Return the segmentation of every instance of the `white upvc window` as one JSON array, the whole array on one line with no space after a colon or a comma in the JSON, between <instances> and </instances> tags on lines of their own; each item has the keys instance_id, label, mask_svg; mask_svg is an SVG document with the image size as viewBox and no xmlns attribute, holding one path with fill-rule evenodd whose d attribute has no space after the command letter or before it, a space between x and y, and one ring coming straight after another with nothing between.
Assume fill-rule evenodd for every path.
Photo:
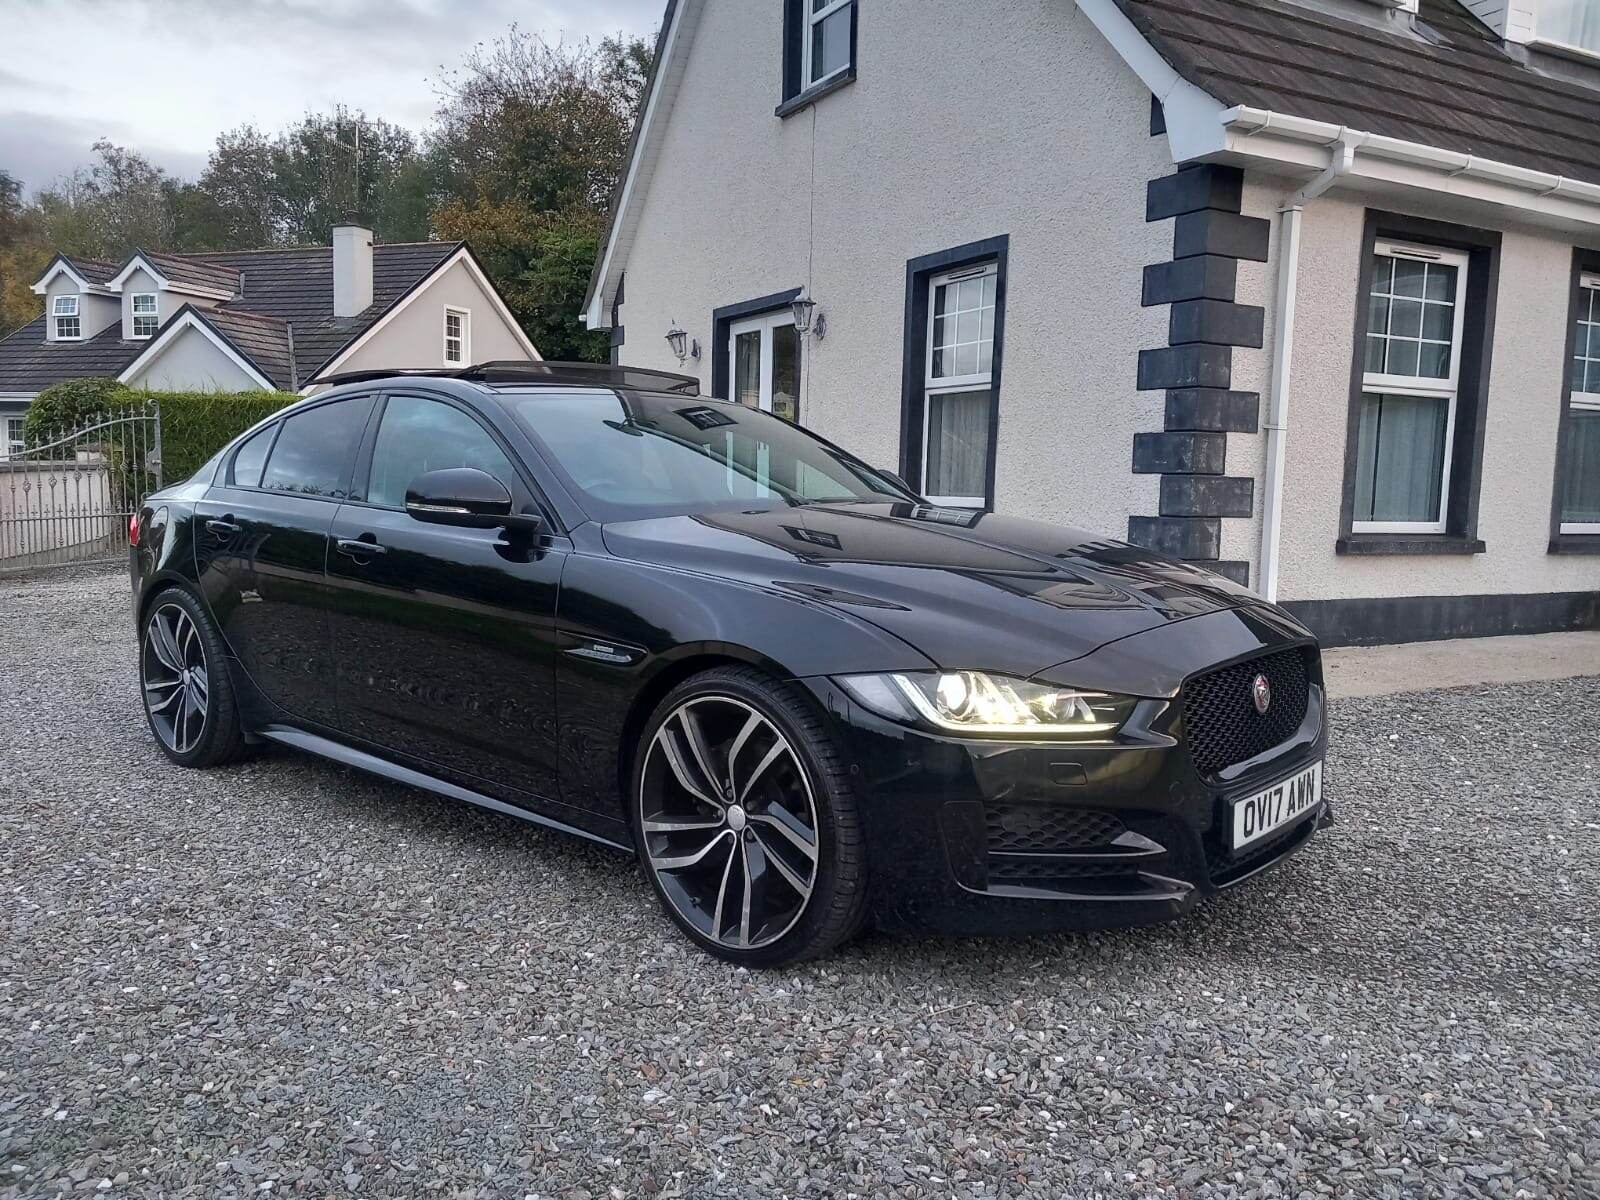
<instances>
[{"instance_id":1,"label":"white upvc window","mask_svg":"<svg viewBox=\"0 0 1600 1200\"><path fill-rule=\"evenodd\" d=\"M24 418L20 416L7 416L0 419L0 459L23 454L25 447L23 432Z\"/></svg>"},{"instance_id":2,"label":"white upvc window","mask_svg":"<svg viewBox=\"0 0 1600 1200\"><path fill-rule=\"evenodd\" d=\"M851 31L854 0L803 0L806 16L802 32L802 88L810 88L836 76L851 66Z\"/></svg>"},{"instance_id":3,"label":"white upvc window","mask_svg":"<svg viewBox=\"0 0 1600 1200\"><path fill-rule=\"evenodd\" d=\"M1560 496L1561 510L1560 531L1565 534L1600 534L1600 275L1585 274L1580 281L1578 308L1575 317L1572 381L1568 404L1565 458Z\"/></svg>"},{"instance_id":4,"label":"white upvc window","mask_svg":"<svg viewBox=\"0 0 1600 1200\"><path fill-rule=\"evenodd\" d=\"M1352 530L1357 533L1443 533L1446 529L1462 352L1468 260L1466 253L1435 247L1384 241L1377 244L1372 269L1360 411Z\"/></svg>"},{"instance_id":5,"label":"white upvc window","mask_svg":"<svg viewBox=\"0 0 1600 1200\"><path fill-rule=\"evenodd\" d=\"M470 310L447 306L444 311L443 336L443 361L446 366L464 366L470 363Z\"/></svg>"},{"instance_id":6,"label":"white upvc window","mask_svg":"<svg viewBox=\"0 0 1600 1200\"><path fill-rule=\"evenodd\" d=\"M69 341L81 339L81 322L79 310L79 297L75 295L53 297L51 309L55 340Z\"/></svg>"},{"instance_id":7,"label":"white upvc window","mask_svg":"<svg viewBox=\"0 0 1600 1200\"><path fill-rule=\"evenodd\" d=\"M131 295L132 329L132 338L137 339L148 339L156 334L159 324L157 297L155 293L136 293Z\"/></svg>"},{"instance_id":8,"label":"white upvc window","mask_svg":"<svg viewBox=\"0 0 1600 1200\"><path fill-rule=\"evenodd\" d=\"M925 362L921 493L937 505L983 508L988 502L988 469L994 412L993 361L998 264L990 262L935 276L929 280L927 347Z\"/></svg>"},{"instance_id":9,"label":"white upvc window","mask_svg":"<svg viewBox=\"0 0 1600 1200\"><path fill-rule=\"evenodd\" d=\"M1574 49L1584 52L1588 56L1600 55L1600 5L1591 0L1539 0L1534 31L1538 42L1547 43L1556 48Z\"/></svg>"}]
</instances>

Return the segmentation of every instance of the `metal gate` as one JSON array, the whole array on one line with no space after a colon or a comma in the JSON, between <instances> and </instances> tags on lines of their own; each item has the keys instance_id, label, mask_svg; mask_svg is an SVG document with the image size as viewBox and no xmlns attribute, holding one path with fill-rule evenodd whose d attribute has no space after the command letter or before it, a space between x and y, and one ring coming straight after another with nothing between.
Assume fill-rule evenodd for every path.
<instances>
[{"instance_id":1,"label":"metal gate","mask_svg":"<svg viewBox=\"0 0 1600 1200\"><path fill-rule=\"evenodd\" d=\"M144 409L118 412L90 418L74 431L47 437L17 453L0 456L0 574L58 565L116 561L127 552L129 521L148 494L161 486L161 438L159 410L152 404Z\"/></svg>"}]
</instances>

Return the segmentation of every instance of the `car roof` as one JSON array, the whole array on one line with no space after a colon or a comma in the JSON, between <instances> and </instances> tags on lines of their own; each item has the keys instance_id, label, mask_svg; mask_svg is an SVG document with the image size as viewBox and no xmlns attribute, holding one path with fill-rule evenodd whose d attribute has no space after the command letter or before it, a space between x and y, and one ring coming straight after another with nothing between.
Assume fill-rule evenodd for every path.
<instances>
[{"instance_id":1,"label":"car roof","mask_svg":"<svg viewBox=\"0 0 1600 1200\"><path fill-rule=\"evenodd\" d=\"M319 382L337 385L386 383L395 381L454 380L495 388L508 387L591 387L660 392L699 397L701 386L697 377L644 368L573 362L490 361L456 369L368 371L337 374Z\"/></svg>"}]
</instances>

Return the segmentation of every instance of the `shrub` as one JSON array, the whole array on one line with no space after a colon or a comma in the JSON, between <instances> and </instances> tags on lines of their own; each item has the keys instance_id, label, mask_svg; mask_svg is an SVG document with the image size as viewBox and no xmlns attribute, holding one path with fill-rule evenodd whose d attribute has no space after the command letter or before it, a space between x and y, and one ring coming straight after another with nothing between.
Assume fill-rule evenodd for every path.
<instances>
[{"instance_id":1,"label":"shrub","mask_svg":"<svg viewBox=\"0 0 1600 1200\"><path fill-rule=\"evenodd\" d=\"M111 378L86 378L66 381L44 389L29 406L24 421L24 438L28 445L35 446L66 436L84 426L92 417L127 409L136 405L135 392Z\"/></svg>"},{"instance_id":2,"label":"shrub","mask_svg":"<svg viewBox=\"0 0 1600 1200\"><path fill-rule=\"evenodd\" d=\"M29 446L38 446L68 435L88 424L93 417L141 409L153 403L160 413L162 436L162 478L167 484L187 479L231 438L298 398L295 394L266 391L236 392L150 392L133 390L111 379L90 378L60 383L42 391L29 407L24 424L24 437ZM121 442L114 434L108 434L106 441Z\"/></svg>"}]
</instances>

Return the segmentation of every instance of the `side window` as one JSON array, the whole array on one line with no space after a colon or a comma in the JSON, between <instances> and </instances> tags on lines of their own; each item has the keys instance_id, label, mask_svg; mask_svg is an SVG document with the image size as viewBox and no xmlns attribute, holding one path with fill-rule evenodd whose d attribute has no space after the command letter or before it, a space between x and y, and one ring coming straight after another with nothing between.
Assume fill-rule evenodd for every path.
<instances>
[{"instance_id":1,"label":"side window","mask_svg":"<svg viewBox=\"0 0 1600 1200\"><path fill-rule=\"evenodd\" d=\"M267 489L305 495L343 499L347 494L347 478L352 457L364 431L372 403L372 397L359 397L323 405L286 417L262 477L261 486Z\"/></svg>"},{"instance_id":2,"label":"side window","mask_svg":"<svg viewBox=\"0 0 1600 1200\"><path fill-rule=\"evenodd\" d=\"M417 476L430 471L470 466L487 472L512 489L518 477L502 449L476 420L450 404L418 396L391 396L384 411L373 452L367 499L370 504L393 508L403 508L407 487Z\"/></svg>"},{"instance_id":3,"label":"side window","mask_svg":"<svg viewBox=\"0 0 1600 1200\"><path fill-rule=\"evenodd\" d=\"M804 106L815 98L852 78L857 56L857 0L783 0L784 63L783 100L777 110L779 116L786 116Z\"/></svg>"},{"instance_id":4,"label":"side window","mask_svg":"<svg viewBox=\"0 0 1600 1200\"><path fill-rule=\"evenodd\" d=\"M267 455L278 427L274 424L263 429L244 441L235 453L230 469L228 481L230 485L248 487L259 487Z\"/></svg>"}]
</instances>

